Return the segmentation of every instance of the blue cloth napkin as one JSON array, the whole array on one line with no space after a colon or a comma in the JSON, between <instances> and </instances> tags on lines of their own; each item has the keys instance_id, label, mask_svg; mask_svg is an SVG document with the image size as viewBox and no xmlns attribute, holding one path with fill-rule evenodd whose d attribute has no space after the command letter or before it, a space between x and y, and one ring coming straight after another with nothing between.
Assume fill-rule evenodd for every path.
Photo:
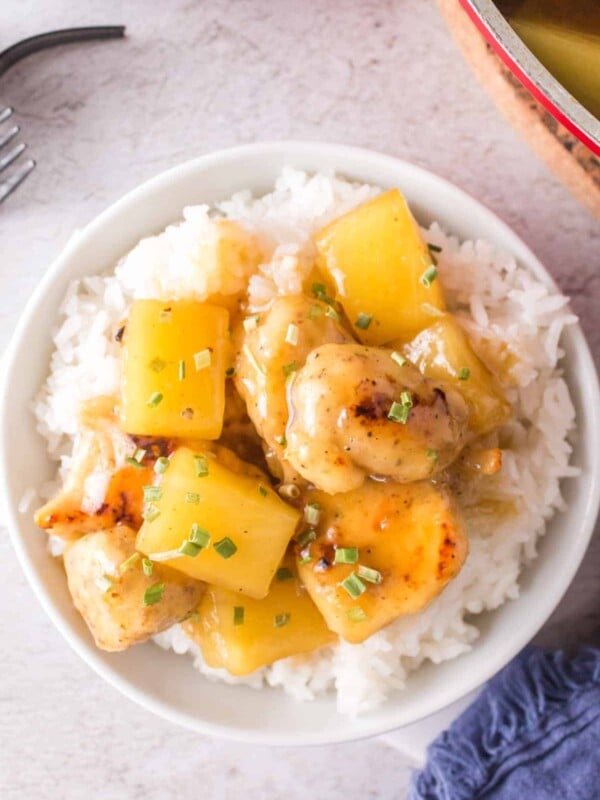
<instances>
[{"instance_id":1,"label":"blue cloth napkin","mask_svg":"<svg viewBox=\"0 0 600 800\"><path fill-rule=\"evenodd\" d=\"M600 800L600 649L582 648L571 659L562 652L552 652L530 647L525 650L492 680L473 704L443 733L428 747L428 762L421 772L414 775L408 796L411 800Z\"/></svg>"}]
</instances>

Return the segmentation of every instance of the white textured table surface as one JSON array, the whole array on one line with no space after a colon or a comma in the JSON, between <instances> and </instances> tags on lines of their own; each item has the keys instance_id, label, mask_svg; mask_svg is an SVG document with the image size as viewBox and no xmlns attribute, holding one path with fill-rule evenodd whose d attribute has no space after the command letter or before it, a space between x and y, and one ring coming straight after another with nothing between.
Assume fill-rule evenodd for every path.
<instances>
[{"instance_id":1,"label":"white textured table surface","mask_svg":"<svg viewBox=\"0 0 600 800\"><path fill-rule=\"evenodd\" d=\"M139 182L180 161L225 145L274 138L315 138L373 147L430 168L471 192L511 224L541 258L573 301L597 357L600 351L600 332L596 308L600 299L599 226L541 166L505 123L464 66L431 0L358 0L166 2L95 0L75 4L66 0L4 0L0 9L0 48L28 35L64 26L127 23L129 40L64 48L31 57L0 79L0 102L14 105L38 168L0 212L0 346L5 346L21 309L41 276L73 230ZM2 638L0 653L0 793L3 800L61 798L253 798L402 798L410 770L398 753L375 740L337 747L273 750L223 743L193 735L155 718L118 695L80 662L52 627L28 589L4 532L0 538L0 611ZM569 593L539 639L555 645L598 638L599 618L598 538Z\"/></svg>"}]
</instances>

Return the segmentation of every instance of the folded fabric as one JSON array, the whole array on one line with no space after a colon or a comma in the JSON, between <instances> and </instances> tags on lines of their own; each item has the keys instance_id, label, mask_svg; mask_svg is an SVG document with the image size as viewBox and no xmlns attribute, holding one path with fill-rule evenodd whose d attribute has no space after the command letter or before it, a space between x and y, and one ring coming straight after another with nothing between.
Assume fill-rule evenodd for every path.
<instances>
[{"instance_id":1,"label":"folded fabric","mask_svg":"<svg viewBox=\"0 0 600 800\"><path fill-rule=\"evenodd\" d=\"M429 746L427 764L421 772L414 775L407 800L596 800L600 799L600 649L582 648L571 659L562 652L551 652L531 647L526 649L490 682L471 706Z\"/></svg>"}]
</instances>

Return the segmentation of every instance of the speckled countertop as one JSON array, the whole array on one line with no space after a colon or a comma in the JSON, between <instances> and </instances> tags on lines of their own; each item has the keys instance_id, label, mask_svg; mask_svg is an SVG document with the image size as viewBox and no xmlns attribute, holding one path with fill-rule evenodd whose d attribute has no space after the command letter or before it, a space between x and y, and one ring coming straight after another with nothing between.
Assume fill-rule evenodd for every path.
<instances>
[{"instance_id":1,"label":"speckled countertop","mask_svg":"<svg viewBox=\"0 0 600 800\"><path fill-rule=\"evenodd\" d=\"M0 48L25 36L59 27L89 24L128 24L128 40L60 49L33 56L0 79L0 103L14 105L38 169L0 211L0 348L5 346L21 309L51 260L58 254L71 232L139 182L187 158L236 143L279 138L321 139L372 147L430 168L473 194L499 214L531 246L572 299L596 356L600 355L600 328L596 309L600 300L600 226L564 190L516 137L464 66L431 0L234 0L148 2L144 0L88 0L77 5L65 0L5 0L0 11ZM105 800L180 798L290 798L402 798L410 769L405 759L376 739L333 748L272 750L210 740L173 727L132 704L90 672L55 631L26 584L3 531L0 540L1 629L0 670L0 792L4 800L101 798ZM598 537L569 593L540 636L540 641L556 644L599 638Z\"/></svg>"}]
</instances>

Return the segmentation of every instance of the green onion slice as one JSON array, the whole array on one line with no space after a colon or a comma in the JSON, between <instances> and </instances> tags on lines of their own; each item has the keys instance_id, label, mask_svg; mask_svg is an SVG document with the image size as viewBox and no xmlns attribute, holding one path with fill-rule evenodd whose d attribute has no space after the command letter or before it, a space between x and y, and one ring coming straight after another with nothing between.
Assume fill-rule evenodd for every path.
<instances>
[{"instance_id":1,"label":"green onion slice","mask_svg":"<svg viewBox=\"0 0 600 800\"><path fill-rule=\"evenodd\" d=\"M406 365L407 361L407 359L400 353L396 351L392 351L391 358L394 362L400 366L402 366Z\"/></svg>"},{"instance_id":2,"label":"green onion slice","mask_svg":"<svg viewBox=\"0 0 600 800\"><path fill-rule=\"evenodd\" d=\"M360 312L355 322L355 327L364 330L368 329L373 319L373 316L362 312Z\"/></svg>"},{"instance_id":3,"label":"green onion slice","mask_svg":"<svg viewBox=\"0 0 600 800\"><path fill-rule=\"evenodd\" d=\"M330 304L334 302L332 298L327 295L327 289L324 283L312 283L312 292L315 297L323 302Z\"/></svg>"},{"instance_id":4,"label":"green onion slice","mask_svg":"<svg viewBox=\"0 0 600 800\"><path fill-rule=\"evenodd\" d=\"M300 565L304 565L311 562L313 557L309 554L302 556L299 560Z\"/></svg>"},{"instance_id":5,"label":"green onion slice","mask_svg":"<svg viewBox=\"0 0 600 800\"><path fill-rule=\"evenodd\" d=\"M156 584L146 589L143 596L143 606L150 606L155 604L159 602L162 598L164 593L165 586L164 582L159 584Z\"/></svg>"},{"instance_id":6,"label":"green onion slice","mask_svg":"<svg viewBox=\"0 0 600 800\"><path fill-rule=\"evenodd\" d=\"M293 372L297 371L299 367L298 363L294 361L287 364L282 367L283 374L288 378Z\"/></svg>"},{"instance_id":7,"label":"green onion slice","mask_svg":"<svg viewBox=\"0 0 600 800\"><path fill-rule=\"evenodd\" d=\"M403 391L400 396L400 401L402 406L408 408L412 408L413 404L411 392L407 391Z\"/></svg>"},{"instance_id":8,"label":"green onion slice","mask_svg":"<svg viewBox=\"0 0 600 800\"><path fill-rule=\"evenodd\" d=\"M120 574L122 574L131 568L135 566L141 557L138 552L134 552L133 554L120 564L118 569Z\"/></svg>"},{"instance_id":9,"label":"green onion slice","mask_svg":"<svg viewBox=\"0 0 600 800\"><path fill-rule=\"evenodd\" d=\"M319 504L313 502L306 505L304 509L304 520L311 526L318 525L321 513L321 509Z\"/></svg>"},{"instance_id":10,"label":"green onion slice","mask_svg":"<svg viewBox=\"0 0 600 800\"><path fill-rule=\"evenodd\" d=\"M311 542L316 540L317 535L315 529L309 528L302 532L298 537L297 542L301 549L303 548Z\"/></svg>"},{"instance_id":11,"label":"green onion slice","mask_svg":"<svg viewBox=\"0 0 600 800\"><path fill-rule=\"evenodd\" d=\"M144 465L137 460L133 457L126 457L125 461L127 464L137 469L145 469Z\"/></svg>"},{"instance_id":12,"label":"green onion slice","mask_svg":"<svg viewBox=\"0 0 600 800\"><path fill-rule=\"evenodd\" d=\"M431 316L440 317L444 316L444 312L432 305L428 303L421 303L421 307L424 312Z\"/></svg>"},{"instance_id":13,"label":"green onion slice","mask_svg":"<svg viewBox=\"0 0 600 800\"><path fill-rule=\"evenodd\" d=\"M204 349L204 350L196 352L193 356L194 364L196 372L200 371L210 366L211 364L211 350L208 348Z\"/></svg>"},{"instance_id":14,"label":"green onion slice","mask_svg":"<svg viewBox=\"0 0 600 800\"><path fill-rule=\"evenodd\" d=\"M160 392L153 392L148 399L146 403L149 407L155 407L159 405L163 399L163 394Z\"/></svg>"},{"instance_id":15,"label":"green onion slice","mask_svg":"<svg viewBox=\"0 0 600 800\"><path fill-rule=\"evenodd\" d=\"M438 451L432 448L428 448L426 452L427 458L434 462L437 462L439 458L439 455Z\"/></svg>"},{"instance_id":16,"label":"green onion slice","mask_svg":"<svg viewBox=\"0 0 600 800\"><path fill-rule=\"evenodd\" d=\"M99 590L105 595L114 585L114 580L110 577L106 575L102 575L95 579L95 583Z\"/></svg>"},{"instance_id":17,"label":"green onion slice","mask_svg":"<svg viewBox=\"0 0 600 800\"><path fill-rule=\"evenodd\" d=\"M199 504L201 498L200 494L193 492L186 492L184 498L185 503L190 504Z\"/></svg>"},{"instance_id":18,"label":"green onion slice","mask_svg":"<svg viewBox=\"0 0 600 800\"><path fill-rule=\"evenodd\" d=\"M356 623L364 621L368 618L366 614L361 607L355 607L347 610L347 616L351 621Z\"/></svg>"},{"instance_id":19,"label":"green onion slice","mask_svg":"<svg viewBox=\"0 0 600 800\"><path fill-rule=\"evenodd\" d=\"M142 515L145 521L152 522L160 516L160 511L157 506L153 503L148 503Z\"/></svg>"},{"instance_id":20,"label":"green onion slice","mask_svg":"<svg viewBox=\"0 0 600 800\"><path fill-rule=\"evenodd\" d=\"M260 319L260 315L255 315L244 318L243 326L246 332L249 332L257 328Z\"/></svg>"},{"instance_id":21,"label":"green onion slice","mask_svg":"<svg viewBox=\"0 0 600 800\"><path fill-rule=\"evenodd\" d=\"M157 501L161 499L163 492L162 488L159 486L148 485L143 487L143 493L144 501L148 502Z\"/></svg>"},{"instance_id":22,"label":"green onion slice","mask_svg":"<svg viewBox=\"0 0 600 800\"><path fill-rule=\"evenodd\" d=\"M313 321L319 317L323 312L322 307L317 305L312 305L307 315L309 320Z\"/></svg>"},{"instance_id":23,"label":"green onion slice","mask_svg":"<svg viewBox=\"0 0 600 800\"><path fill-rule=\"evenodd\" d=\"M178 550L181 554L190 557L194 558L198 555L202 548L200 546L189 540L185 540L180 546Z\"/></svg>"},{"instance_id":24,"label":"green onion slice","mask_svg":"<svg viewBox=\"0 0 600 800\"><path fill-rule=\"evenodd\" d=\"M290 620L291 614L286 612L286 613L275 614L273 622L275 628L283 627L288 624Z\"/></svg>"},{"instance_id":25,"label":"green onion slice","mask_svg":"<svg viewBox=\"0 0 600 800\"><path fill-rule=\"evenodd\" d=\"M410 407L397 402L393 402L387 417L391 420L402 424L406 424L410 411Z\"/></svg>"},{"instance_id":26,"label":"green onion slice","mask_svg":"<svg viewBox=\"0 0 600 800\"><path fill-rule=\"evenodd\" d=\"M340 322L341 318L339 314L332 306L328 306L328 307L325 312L325 316L330 318L337 322Z\"/></svg>"},{"instance_id":27,"label":"green onion slice","mask_svg":"<svg viewBox=\"0 0 600 800\"><path fill-rule=\"evenodd\" d=\"M334 559L334 563L339 564L353 564L358 561L359 553L358 548L354 547L350 547L346 548L336 548Z\"/></svg>"},{"instance_id":28,"label":"green onion slice","mask_svg":"<svg viewBox=\"0 0 600 800\"><path fill-rule=\"evenodd\" d=\"M198 455L194 455L194 462L196 474L197 477L205 477L209 475L209 470L208 461L206 456L197 454Z\"/></svg>"},{"instance_id":29,"label":"green onion slice","mask_svg":"<svg viewBox=\"0 0 600 800\"><path fill-rule=\"evenodd\" d=\"M358 576L369 583L378 584L382 582L382 574L377 570L361 565L359 565L357 569Z\"/></svg>"},{"instance_id":30,"label":"green onion slice","mask_svg":"<svg viewBox=\"0 0 600 800\"><path fill-rule=\"evenodd\" d=\"M420 279L421 284L426 288L430 288L433 283L436 279L438 275L438 271L434 265L430 265L421 276Z\"/></svg>"},{"instance_id":31,"label":"green onion slice","mask_svg":"<svg viewBox=\"0 0 600 800\"><path fill-rule=\"evenodd\" d=\"M233 610L233 624L236 626L244 624L244 606L235 606Z\"/></svg>"},{"instance_id":32,"label":"green onion slice","mask_svg":"<svg viewBox=\"0 0 600 800\"><path fill-rule=\"evenodd\" d=\"M164 370L166 366L166 362L158 357L152 360L149 365L154 372L158 373Z\"/></svg>"},{"instance_id":33,"label":"green onion slice","mask_svg":"<svg viewBox=\"0 0 600 800\"><path fill-rule=\"evenodd\" d=\"M285 436L284 435L280 435L275 437L275 440L280 446L285 447L287 446L287 440Z\"/></svg>"},{"instance_id":34,"label":"green onion slice","mask_svg":"<svg viewBox=\"0 0 600 800\"><path fill-rule=\"evenodd\" d=\"M261 495L261 496L265 497L268 495L268 491L267 490L264 486L260 485L259 484L258 490Z\"/></svg>"},{"instance_id":35,"label":"green onion slice","mask_svg":"<svg viewBox=\"0 0 600 800\"><path fill-rule=\"evenodd\" d=\"M288 326L285 338L285 342L293 346L297 346L299 331L298 326L291 322Z\"/></svg>"},{"instance_id":36,"label":"green onion slice","mask_svg":"<svg viewBox=\"0 0 600 800\"><path fill-rule=\"evenodd\" d=\"M152 576L154 567L152 561L145 557L142 561L142 567L144 575L148 577Z\"/></svg>"},{"instance_id":37,"label":"green onion slice","mask_svg":"<svg viewBox=\"0 0 600 800\"><path fill-rule=\"evenodd\" d=\"M183 381L185 379L186 375L186 364L184 359L178 361L178 379L179 381Z\"/></svg>"},{"instance_id":38,"label":"green onion slice","mask_svg":"<svg viewBox=\"0 0 600 800\"><path fill-rule=\"evenodd\" d=\"M364 592L366 591L366 586L360 578L354 571L344 580L339 584L354 600Z\"/></svg>"},{"instance_id":39,"label":"green onion slice","mask_svg":"<svg viewBox=\"0 0 600 800\"><path fill-rule=\"evenodd\" d=\"M238 548L232 540L228 537L224 537L224 538L215 543L214 546L215 551L224 559L228 559L236 553Z\"/></svg>"},{"instance_id":40,"label":"green onion slice","mask_svg":"<svg viewBox=\"0 0 600 800\"><path fill-rule=\"evenodd\" d=\"M470 369L467 367L461 367L457 374L458 379L462 381L468 380L470 376Z\"/></svg>"},{"instance_id":41,"label":"green onion slice","mask_svg":"<svg viewBox=\"0 0 600 800\"><path fill-rule=\"evenodd\" d=\"M200 527L196 522L192 524L189 537L189 541L202 548L207 547L211 538L210 533L206 530Z\"/></svg>"},{"instance_id":42,"label":"green onion slice","mask_svg":"<svg viewBox=\"0 0 600 800\"><path fill-rule=\"evenodd\" d=\"M154 467L154 472L157 474L163 474L168 469L169 463L169 459L165 457L159 457L156 461Z\"/></svg>"}]
</instances>

